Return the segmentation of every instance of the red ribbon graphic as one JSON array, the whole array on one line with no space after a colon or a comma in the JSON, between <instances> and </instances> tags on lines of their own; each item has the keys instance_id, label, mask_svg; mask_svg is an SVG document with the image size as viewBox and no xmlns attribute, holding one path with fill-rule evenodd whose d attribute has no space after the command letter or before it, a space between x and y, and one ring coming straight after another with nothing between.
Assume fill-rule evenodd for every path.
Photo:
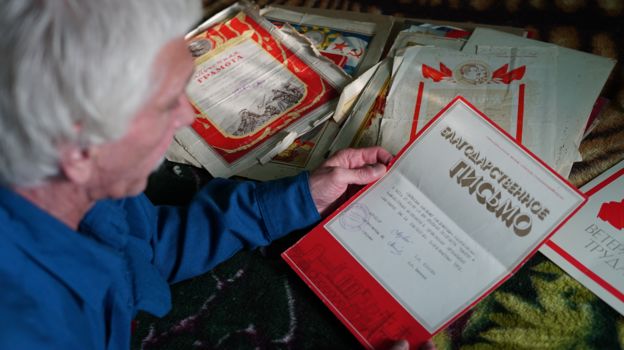
<instances>
[{"instance_id":1,"label":"red ribbon graphic","mask_svg":"<svg viewBox=\"0 0 624 350\"><path fill-rule=\"evenodd\" d=\"M439 82L444 79L452 76L452 71L442 63L440 63L440 69L439 71L427 65L423 64L422 67L422 73L424 78L430 78L435 82Z\"/></svg>"},{"instance_id":2,"label":"red ribbon graphic","mask_svg":"<svg viewBox=\"0 0 624 350\"><path fill-rule=\"evenodd\" d=\"M493 72L492 79L493 81L500 82L506 84L510 84L514 80L518 80L522 79L526 71L526 66L522 66L513 70L508 72L509 66L507 63L500 68Z\"/></svg>"}]
</instances>

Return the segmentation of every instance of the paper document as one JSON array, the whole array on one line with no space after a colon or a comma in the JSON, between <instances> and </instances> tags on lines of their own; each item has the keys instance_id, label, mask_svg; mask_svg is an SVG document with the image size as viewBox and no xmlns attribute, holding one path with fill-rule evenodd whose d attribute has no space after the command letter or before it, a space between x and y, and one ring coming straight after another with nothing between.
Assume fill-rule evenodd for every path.
<instances>
[{"instance_id":1,"label":"paper document","mask_svg":"<svg viewBox=\"0 0 624 350\"><path fill-rule=\"evenodd\" d=\"M378 64L360 95L330 147L329 153L332 154L344 148L351 147L364 147L377 145L379 138L379 126L385 103L386 94L390 83L392 64L392 59L388 58Z\"/></svg>"},{"instance_id":2,"label":"paper document","mask_svg":"<svg viewBox=\"0 0 624 350\"><path fill-rule=\"evenodd\" d=\"M358 76L377 62L382 55L384 46L389 36L393 21L390 16L373 16L365 14L350 13L350 18L345 18L340 11L325 10L319 13L318 8L316 13L310 13L311 9L306 8L282 7L268 6L261 10L261 15L270 20L275 24L288 23L312 42L321 53L342 68L351 76Z\"/></svg>"},{"instance_id":3,"label":"paper document","mask_svg":"<svg viewBox=\"0 0 624 350\"><path fill-rule=\"evenodd\" d=\"M295 28L300 34L311 42L321 55L333 62L347 73L354 76L361 75L365 68L375 64L380 57L392 25L392 19L388 16L373 16L361 14L359 20L343 18L338 11L326 11L321 14L310 14L308 9L289 9L268 6L260 13L277 25L287 23ZM362 79L358 78L345 87L334 111L333 119L315 127L315 129L297 138L285 149L281 150L268 162L262 161L257 164L236 174L254 180L267 180L296 175L302 171L315 169L324 161L330 144L334 139L340 126L339 114L344 114L350 107L349 103L356 98L363 87L361 82Z\"/></svg>"},{"instance_id":4,"label":"paper document","mask_svg":"<svg viewBox=\"0 0 624 350\"><path fill-rule=\"evenodd\" d=\"M218 20L210 19L188 35L189 48L195 57L196 68L187 88L187 93L197 116L191 128L184 128L175 135L176 141L214 176L228 177L252 166L284 150L290 145L283 142L306 133L330 117L340 90L348 81L348 76L337 66L323 57L318 56L307 40L293 30L279 30L267 20L259 15L253 6L244 3L234 5L216 16Z\"/></svg>"},{"instance_id":5,"label":"paper document","mask_svg":"<svg viewBox=\"0 0 624 350\"><path fill-rule=\"evenodd\" d=\"M556 75L556 83L553 91L556 91L557 109L556 121L558 128L554 139L555 149L555 159L553 168L565 177L569 175L573 162L581 160L580 154L578 150L587 119L598 96L615 64L615 60L605 57L557 46L553 44L524 38L494 30L477 27L462 50L472 53L480 45L514 47L540 47L553 48L557 50L557 58L556 63L552 68Z\"/></svg>"},{"instance_id":6,"label":"paper document","mask_svg":"<svg viewBox=\"0 0 624 350\"><path fill-rule=\"evenodd\" d=\"M518 144L465 100L459 96L447 106L408 147L402 150L385 176L374 184L368 186L282 255L285 259L365 346L378 349L389 340L405 338L416 347L462 314L520 267L556 229L584 203L585 197L527 150Z\"/></svg>"},{"instance_id":7,"label":"paper document","mask_svg":"<svg viewBox=\"0 0 624 350\"><path fill-rule=\"evenodd\" d=\"M589 202L556 233L539 251L545 255L620 313L624 315L624 161L622 161L580 189L589 196Z\"/></svg>"},{"instance_id":8,"label":"paper document","mask_svg":"<svg viewBox=\"0 0 624 350\"><path fill-rule=\"evenodd\" d=\"M517 49L488 47L474 53L470 53L434 47L412 47L405 50L403 61L395 76L389 93L381 127L381 145L394 154L417 135L441 108L458 95L462 95L485 113L499 125L550 165L555 161L552 141L556 127L554 122L557 106L554 90L555 76L553 67L556 58L552 49L528 48Z\"/></svg>"}]
</instances>

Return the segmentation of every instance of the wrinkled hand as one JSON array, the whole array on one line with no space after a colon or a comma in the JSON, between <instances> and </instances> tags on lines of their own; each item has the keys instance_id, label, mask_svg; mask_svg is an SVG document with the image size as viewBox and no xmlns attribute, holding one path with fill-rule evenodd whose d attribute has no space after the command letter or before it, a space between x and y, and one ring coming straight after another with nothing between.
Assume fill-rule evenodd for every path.
<instances>
[{"instance_id":1,"label":"wrinkled hand","mask_svg":"<svg viewBox=\"0 0 624 350\"><path fill-rule=\"evenodd\" d=\"M400 340L396 342L391 346L390 350L409 350L409 343L405 340ZM427 341L426 343L420 346L419 350L436 350L436 348L432 341Z\"/></svg>"},{"instance_id":2,"label":"wrinkled hand","mask_svg":"<svg viewBox=\"0 0 624 350\"><path fill-rule=\"evenodd\" d=\"M408 341L403 339L396 342L391 346L389 350L409 350L409 345Z\"/></svg>"},{"instance_id":3,"label":"wrinkled hand","mask_svg":"<svg viewBox=\"0 0 624 350\"><path fill-rule=\"evenodd\" d=\"M318 212L322 215L326 214L338 204L340 203L339 199L343 196L350 185L365 185L378 179L385 174L387 165L392 158L392 154L380 147L370 147L357 149L350 148L339 151L322 164L319 168L312 172L309 179L310 190Z\"/></svg>"}]
</instances>

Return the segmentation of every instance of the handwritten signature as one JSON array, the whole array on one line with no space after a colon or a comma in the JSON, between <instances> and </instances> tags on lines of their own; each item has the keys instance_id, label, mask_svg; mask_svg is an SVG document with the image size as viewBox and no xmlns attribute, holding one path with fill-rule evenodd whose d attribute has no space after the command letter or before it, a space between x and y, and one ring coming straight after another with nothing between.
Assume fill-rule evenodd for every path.
<instances>
[{"instance_id":1,"label":"handwritten signature","mask_svg":"<svg viewBox=\"0 0 624 350\"><path fill-rule=\"evenodd\" d=\"M396 238L396 239L409 244L413 243L409 236L403 232L397 229L393 229L391 232L391 235Z\"/></svg>"},{"instance_id":2,"label":"handwritten signature","mask_svg":"<svg viewBox=\"0 0 624 350\"><path fill-rule=\"evenodd\" d=\"M387 243L390 248L390 253L396 255L401 256L404 250L403 248L405 247L399 245L398 242L394 241L391 241Z\"/></svg>"},{"instance_id":3,"label":"handwritten signature","mask_svg":"<svg viewBox=\"0 0 624 350\"><path fill-rule=\"evenodd\" d=\"M398 229L393 229L390 234L392 238L387 244L390 249L390 253L398 256L402 255L405 249L406 245L413 243L408 234L403 232Z\"/></svg>"}]
</instances>

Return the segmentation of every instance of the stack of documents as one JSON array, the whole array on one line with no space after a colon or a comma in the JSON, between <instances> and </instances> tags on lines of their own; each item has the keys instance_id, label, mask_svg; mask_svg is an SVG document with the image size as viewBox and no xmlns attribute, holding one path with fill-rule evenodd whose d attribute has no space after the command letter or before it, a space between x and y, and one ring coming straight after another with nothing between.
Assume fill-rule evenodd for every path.
<instances>
[{"instance_id":1,"label":"stack of documents","mask_svg":"<svg viewBox=\"0 0 624 350\"><path fill-rule=\"evenodd\" d=\"M441 109L456 96L463 96L565 178L569 175L573 162L581 160L578 148L594 104L615 63L613 60L536 41L520 36L484 28L477 28L467 37L451 38L406 31L400 33L382 67L376 67L369 84L363 91L362 98L366 100L373 96L385 101L384 105L367 110L364 101L351 111L331 151L349 146L381 145L395 153L416 136ZM384 79L386 85L379 84Z\"/></svg>"},{"instance_id":2,"label":"stack of documents","mask_svg":"<svg viewBox=\"0 0 624 350\"><path fill-rule=\"evenodd\" d=\"M238 175L260 180L295 175L303 170L315 168L324 160L329 145L341 126L330 120L341 92L353 75L359 75L379 61L393 25L393 17L376 15L359 16L360 20L345 19L338 21L329 17L276 8L266 8L261 11L248 2L240 2L226 9L209 19L186 36L195 59L196 71L187 89L189 99L194 107L197 118L193 125L177 133L167 155L168 159L206 168L214 176L227 177Z\"/></svg>"},{"instance_id":3,"label":"stack of documents","mask_svg":"<svg viewBox=\"0 0 624 350\"><path fill-rule=\"evenodd\" d=\"M316 168L329 155L341 148L380 145L395 154L417 135L440 109L458 95L465 98L564 177L568 176L573 163L580 160L578 148L594 104L615 63L610 59L526 38L526 32L519 29L417 20L396 20L390 16L290 7L267 7L260 10L248 3L241 1L209 19L188 35L189 48L196 58L196 71L187 91L198 116L193 126L179 132L167 155L170 160L206 168L214 176L229 177L235 175L261 180L277 178Z\"/></svg>"}]
</instances>

